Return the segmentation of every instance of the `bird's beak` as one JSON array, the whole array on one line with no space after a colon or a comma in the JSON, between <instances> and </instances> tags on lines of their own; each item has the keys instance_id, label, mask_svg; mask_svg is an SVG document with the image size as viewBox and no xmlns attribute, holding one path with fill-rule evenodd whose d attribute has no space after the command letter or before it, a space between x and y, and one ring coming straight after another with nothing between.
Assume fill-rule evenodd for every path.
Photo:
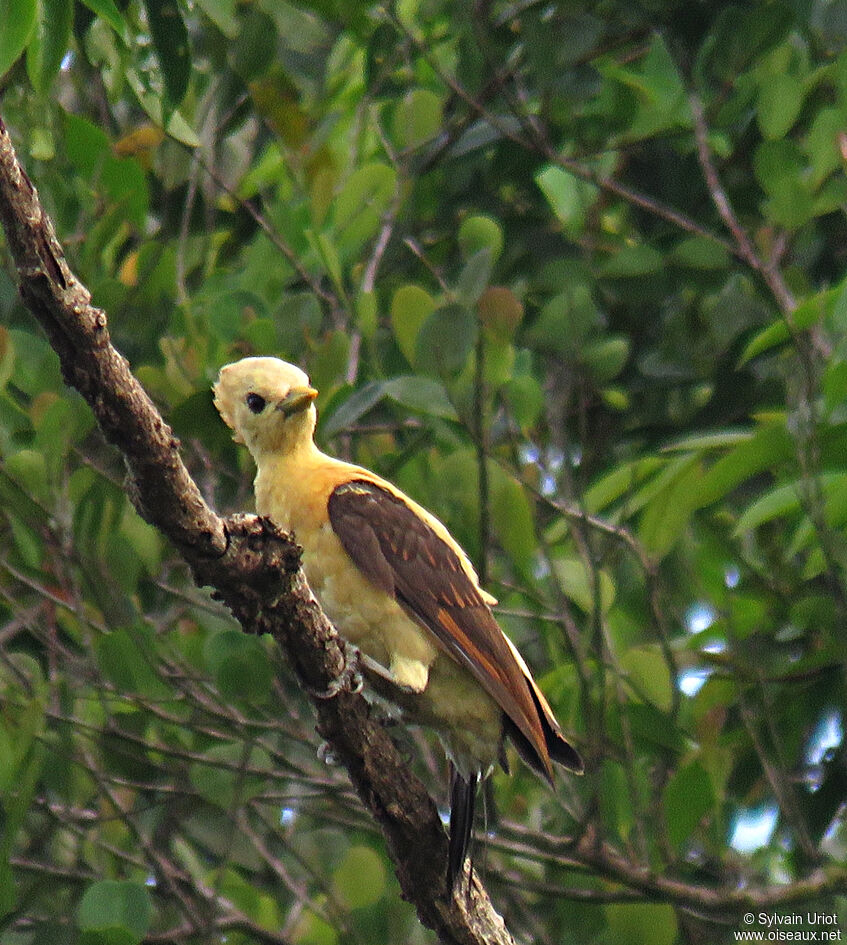
<instances>
[{"instance_id":1,"label":"bird's beak","mask_svg":"<svg viewBox=\"0 0 847 945\"><path fill-rule=\"evenodd\" d=\"M284 416L288 417L295 413L306 409L315 399L318 395L318 391L310 387L299 388L295 387L290 390L276 405L276 409L282 412Z\"/></svg>"}]
</instances>

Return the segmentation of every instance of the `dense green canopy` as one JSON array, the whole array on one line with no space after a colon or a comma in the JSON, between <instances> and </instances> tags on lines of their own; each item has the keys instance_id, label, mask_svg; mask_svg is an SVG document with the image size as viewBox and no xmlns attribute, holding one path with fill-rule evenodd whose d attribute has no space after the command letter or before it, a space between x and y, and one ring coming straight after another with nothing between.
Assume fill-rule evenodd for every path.
<instances>
[{"instance_id":1,"label":"dense green canopy","mask_svg":"<svg viewBox=\"0 0 847 945\"><path fill-rule=\"evenodd\" d=\"M330 0L0 0L0 112L77 274L109 317L112 337L181 440L184 458L205 496L221 512L251 509L252 466L215 414L209 389L221 364L249 354L274 354L302 365L319 389L320 445L379 471L444 520L500 602L497 612L586 761L585 778L559 777L554 794L513 757L511 776L496 774L475 865L512 933L526 941L666 944L729 941L737 929L768 930L764 916L841 914L847 902L847 757L842 743L847 657L847 217L847 4L842 0L730 3L407 0L368 4ZM54 353L19 299L9 247L0 241L0 858L0 943L352 943L433 941L401 898L381 834L338 769L319 757L311 707L270 639L247 636L190 576L179 554L132 509L119 454L105 444L83 399L65 389ZM428 734L396 730L412 765L440 800L446 796L443 754Z\"/></svg>"}]
</instances>

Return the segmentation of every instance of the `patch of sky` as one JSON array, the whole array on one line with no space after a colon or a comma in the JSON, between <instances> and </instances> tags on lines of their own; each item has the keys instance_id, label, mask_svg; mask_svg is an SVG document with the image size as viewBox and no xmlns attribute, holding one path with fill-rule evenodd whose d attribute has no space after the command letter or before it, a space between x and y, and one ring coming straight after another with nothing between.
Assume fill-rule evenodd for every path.
<instances>
[{"instance_id":1,"label":"patch of sky","mask_svg":"<svg viewBox=\"0 0 847 945\"><path fill-rule=\"evenodd\" d=\"M695 668L683 671L679 674L677 682L678 687L683 694L689 697L694 697L700 690L711 675L712 671L707 668Z\"/></svg>"},{"instance_id":2,"label":"patch of sky","mask_svg":"<svg viewBox=\"0 0 847 945\"><path fill-rule=\"evenodd\" d=\"M684 620L686 630L690 633L698 633L707 629L715 622L717 615L713 607L707 602L700 601L691 605L686 612Z\"/></svg>"},{"instance_id":3,"label":"patch of sky","mask_svg":"<svg viewBox=\"0 0 847 945\"><path fill-rule=\"evenodd\" d=\"M806 784L812 792L817 791L820 786L824 773L821 766L829 754L841 745L844 737L843 718L839 709L831 708L822 715L809 738L804 753L804 760L808 769Z\"/></svg>"},{"instance_id":4,"label":"patch of sky","mask_svg":"<svg viewBox=\"0 0 847 945\"><path fill-rule=\"evenodd\" d=\"M730 846L742 853L751 853L767 845L772 838L778 819L778 810L776 805L764 805L759 807L742 809L737 812L733 820L729 842Z\"/></svg>"},{"instance_id":5,"label":"patch of sky","mask_svg":"<svg viewBox=\"0 0 847 945\"><path fill-rule=\"evenodd\" d=\"M717 612L707 601L697 601L688 608L684 617L684 626L688 633L693 634L703 633L713 625L717 618ZM678 675L677 685L682 693L689 697L695 696L712 674L712 670L706 667L695 667L686 668ZM721 652L725 647L725 641L717 638L702 646L704 652L714 653Z\"/></svg>"}]
</instances>

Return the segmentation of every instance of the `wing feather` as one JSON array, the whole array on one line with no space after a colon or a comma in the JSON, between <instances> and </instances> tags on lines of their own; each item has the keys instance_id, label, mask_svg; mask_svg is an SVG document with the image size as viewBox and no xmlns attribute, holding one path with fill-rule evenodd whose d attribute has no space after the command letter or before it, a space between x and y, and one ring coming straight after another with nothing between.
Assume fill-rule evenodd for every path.
<instances>
[{"instance_id":1,"label":"wing feather","mask_svg":"<svg viewBox=\"0 0 847 945\"><path fill-rule=\"evenodd\" d=\"M577 771L583 767L577 753L565 740L543 696L539 693L521 657L497 624L480 587L471 578L455 550L396 493L368 480L356 480L335 487L328 500L329 521L345 550L360 570L377 586L394 597L414 620L427 629L455 660L466 668L503 710L507 719L506 728L526 760L548 779L552 779L551 757Z\"/></svg>"}]
</instances>

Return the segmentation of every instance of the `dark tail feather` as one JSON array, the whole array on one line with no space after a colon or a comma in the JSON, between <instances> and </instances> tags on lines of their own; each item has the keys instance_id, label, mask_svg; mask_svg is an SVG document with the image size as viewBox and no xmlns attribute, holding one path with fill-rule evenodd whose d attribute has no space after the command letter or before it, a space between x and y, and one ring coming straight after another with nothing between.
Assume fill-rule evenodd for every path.
<instances>
[{"instance_id":1,"label":"dark tail feather","mask_svg":"<svg viewBox=\"0 0 847 945\"><path fill-rule=\"evenodd\" d=\"M451 798L449 836L448 869L447 875L448 887L452 890L461 876L470 844L473 826L476 792L478 776L474 774L466 781L451 763Z\"/></svg>"},{"instance_id":2,"label":"dark tail feather","mask_svg":"<svg viewBox=\"0 0 847 945\"><path fill-rule=\"evenodd\" d=\"M554 718L549 715L539 700L535 692L531 690L542 726L547 750L551 759L576 774L582 774L584 770L583 760L575 748L566 740ZM509 716L504 714L504 732L511 740L526 763L548 781L552 787L553 781L536 749ZM506 760L505 751L501 749L501 764ZM508 770L504 763L504 770Z\"/></svg>"}]
</instances>

